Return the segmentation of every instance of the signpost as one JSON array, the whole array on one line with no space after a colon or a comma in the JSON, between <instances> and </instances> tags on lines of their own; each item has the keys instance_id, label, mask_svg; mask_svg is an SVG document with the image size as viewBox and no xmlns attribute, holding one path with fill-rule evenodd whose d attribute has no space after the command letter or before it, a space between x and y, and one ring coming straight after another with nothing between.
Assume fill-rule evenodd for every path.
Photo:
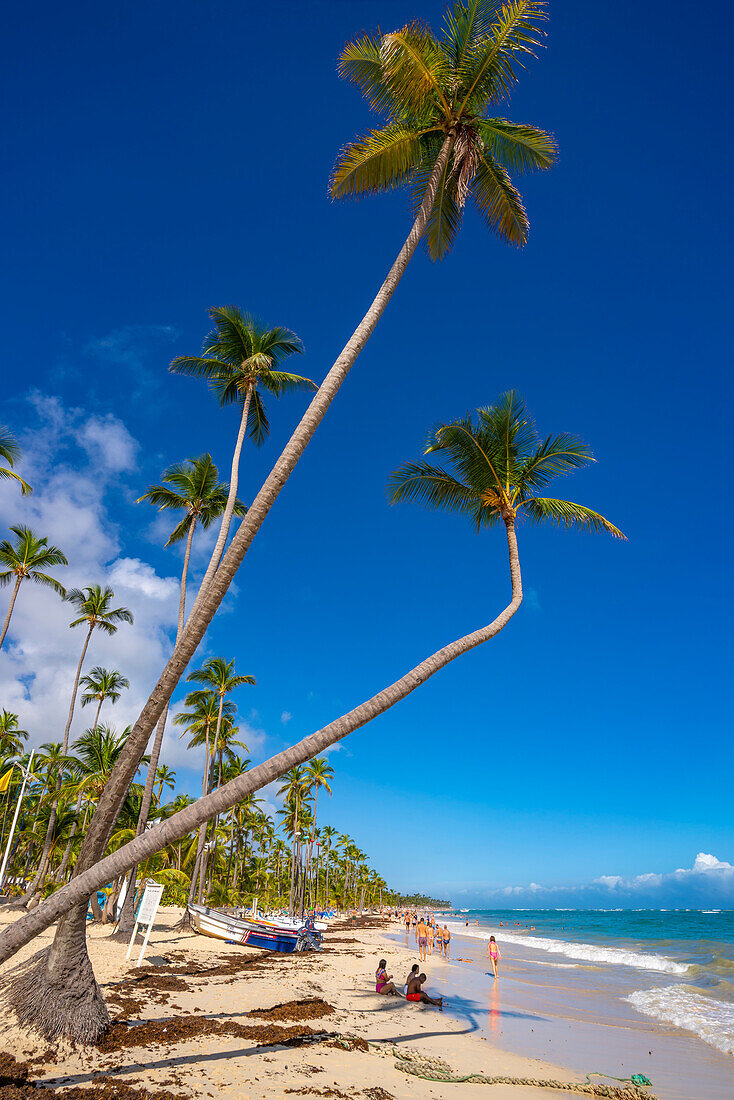
<instances>
[{"instance_id":1,"label":"signpost","mask_svg":"<svg viewBox=\"0 0 734 1100\"><path fill-rule=\"evenodd\" d=\"M148 925L140 951L136 966L140 966L146 949L159 904L164 891L164 886L150 881L145 887L142 900L136 914L136 920L126 957L126 961L129 959L139 926Z\"/></svg>"}]
</instances>

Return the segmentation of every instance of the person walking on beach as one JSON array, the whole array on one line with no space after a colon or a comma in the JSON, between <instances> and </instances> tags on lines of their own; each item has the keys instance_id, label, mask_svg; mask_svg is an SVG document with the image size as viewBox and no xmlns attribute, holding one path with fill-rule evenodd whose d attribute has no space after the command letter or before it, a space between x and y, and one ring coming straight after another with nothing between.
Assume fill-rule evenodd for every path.
<instances>
[{"instance_id":1,"label":"person walking on beach","mask_svg":"<svg viewBox=\"0 0 734 1100\"><path fill-rule=\"evenodd\" d=\"M449 948L451 936L450 932L447 928L445 923L442 931L442 935L443 949L444 955L447 960L449 959Z\"/></svg>"},{"instance_id":2,"label":"person walking on beach","mask_svg":"<svg viewBox=\"0 0 734 1100\"><path fill-rule=\"evenodd\" d=\"M405 926L406 938L409 934L410 928L410 914L406 909L405 916Z\"/></svg>"},{"instance_id":3,"label":"person walking on beach","mask_svg":"<svg viewBox=\"0 0 734 1100\"><path fill-rule=\"evenodd\" d=\"M500 957L498 946L494 935L491 934L487 949L487 956L490 960L495 980L498 978L498 964Z\"/></svg>"},{"instance_id":4,"label":"person walking on beach","mask_svg":"<svg viewBox=\"0 0 734 1100\"><path fill-rule=\"evenodd\" d=\"M421 986L427 979L425 972L414 976L408 984L408 990L406 996L407 1001L427 1003L441 1008L443 1004L443 998L433 998L423 992Z\"/></svg>"},{"instance_id":5,"label":"person walking on beach","mask_svg":"<svg viewBox=\"0 0 734 1100\"><path fill-rule=\"evenodd\" d=\"M427 927L424 921L423 917L421 917L417 926L417 931L419 951L419 957L422 961L426 961L427 935Z\"/></svg>"},{"instance_id":6,"label":"person walking on beach","mask_svg":"<svg viewBox=\"0 0 734 1100\"><path fill-rule=\"evenodd\" d=\"M388 975L386 969L386 960L380 960L378 968L375 973L376 991L378 994L387 995L392 994L399 995L399 992L392 980L393 975Z\"/></svg>"},{"instance_id":7,"label":"person walking on beach","mask_svg":"<svg viewBox=\"0 0 734 1100\"><path fill-rule=\"evenodd\" d=\"M435 937L435 933L433 924L429 923L427 927L427 943L428 953L433 954L433 950Z\"/></svg>"}]
</instances>

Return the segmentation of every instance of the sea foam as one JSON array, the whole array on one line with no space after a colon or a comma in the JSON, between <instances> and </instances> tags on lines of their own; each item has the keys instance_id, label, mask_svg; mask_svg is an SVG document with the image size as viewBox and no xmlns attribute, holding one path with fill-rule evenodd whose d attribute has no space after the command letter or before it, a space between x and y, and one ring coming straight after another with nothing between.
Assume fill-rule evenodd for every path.
<instances>
[{"instance_id":1,"label":"sea foam","mask_svg":"<svg viewBox=\"0 0 734 1100\"><path fill-rule=\"evenodd\" d=\"M526 936L521 934L498 932L491 933L479 927L469 928L449 921L452 931L486 941L492 933L497 941L520 944L534 949L563 955L567 957L593 963L602 963L624 966L676 975L682 975L687 972L688 966L661 955L657 955L619 948L569 941L563 941L545 937Z\"/></svg>"},{"instance_id":2,"label":"sea foam","mask_svg":"<svg viewBox=\"0 0 734 1100\"><path fill-rule=\"evenodd\" d=\"M706 1042L727 1054L734 1054L734 1005L712 999L689 990L681 985L634 992L624 999L630 1003L640 1012L667 1024L671 1024L694 1033Z\"/></svg>"}]
</instances>

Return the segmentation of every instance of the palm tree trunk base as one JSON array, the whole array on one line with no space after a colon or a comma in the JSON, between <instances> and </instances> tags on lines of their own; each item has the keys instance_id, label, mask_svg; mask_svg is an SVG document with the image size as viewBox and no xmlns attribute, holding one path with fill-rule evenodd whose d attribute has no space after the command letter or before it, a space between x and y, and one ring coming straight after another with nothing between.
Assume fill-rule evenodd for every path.
<instances>
[{"instance_id":1,"label":"palm tree trunk base","mask_svg":"<svg viewBox=\"0 0 734 1100\"><path fill-rule=\"evenodd\" d=\"M3 1005L14 1012L21 1027L37 1033L50 1042L64 1038L79 1044L89 1045L98 1041L110 1025L110 1017L94 974L86 948L85 934L86 910L73 910L60 924L54 944L23 962L10 973L0 996Z\"/></svg>"}]
</instances>

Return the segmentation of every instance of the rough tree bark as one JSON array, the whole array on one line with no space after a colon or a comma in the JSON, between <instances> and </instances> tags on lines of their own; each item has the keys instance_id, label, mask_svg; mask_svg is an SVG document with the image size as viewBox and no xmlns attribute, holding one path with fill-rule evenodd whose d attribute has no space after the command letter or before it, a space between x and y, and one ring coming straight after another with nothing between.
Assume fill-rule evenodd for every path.
<instances>
[{"instance_id":1,"label":"rough tree bark","mask_svg":"<svg viewBox=\"0 0 734 1100\"><path fill-rule=\"evenodd\" d=\"M2 633L0 636L0 648L1 648L8 630L12 615L22 578L21 576L17 576L11 597L7 613L4 622Z\"/></svg>"},{"instance_id":2,"label":"rough tree bark","mask_svg":"<svg viewBox=\"0 0 734 1100\"><path fill-rule=\"evenodd\" d=\"M507 625L522 604L522 585L514 523L509 522L507 531L512 597L506 608L489 624L448 644L431 655L395 682L352 710L301 741L212 792L83 871L68 884L52 895L35 910L23 916L0 935L0 963L5 961L24 945L59 918L79 911L93 890L169 844L173 843L216 815L225 812L244 798L281 777L291 768L304 763L376 718L405 698L452 661L494 637ZM28 967L38 971L38 955L14 970L1 997L11 1007L15 1007L19 973L23 975ZM59 930L67 924L61 920Z\"/></svg>"},{"instance_id":3,"label":"rough tree bark","mask_svg":"<svg viewBox=\"0 0 734 1100\"><path fill-rule=\"evenodd\" d=\"M454 148L456 133L447 133L425 189L424 197L407 238L370 307L324 379L301 420L242 521L218 569L205 589L202 585L182 635L129 736L97 806L80 851L71 885L84 880L103 854L119 810L145 752L151 732L222 601L248 549L390 301L426 229L441 177ZM40 989L68 969L68 981L77 986L92 970L87 957L85 966L79 964L80 954L85 953L86 903L79 894L76 910L66 907L50 952L33 958L28 964ZM83 1024L72 1014L64 1013L66 1033L72 1040L82 1033L103 1033L110 1019L100 994L89 986L84 1003L87 1016ZM25 1018L24 991L16 982L6 999ZM156 826L131 843L140 843L156 831ZM15 924L16 936L23 935L19 927L25 918Z\"/></svg>"}]
</instances>

